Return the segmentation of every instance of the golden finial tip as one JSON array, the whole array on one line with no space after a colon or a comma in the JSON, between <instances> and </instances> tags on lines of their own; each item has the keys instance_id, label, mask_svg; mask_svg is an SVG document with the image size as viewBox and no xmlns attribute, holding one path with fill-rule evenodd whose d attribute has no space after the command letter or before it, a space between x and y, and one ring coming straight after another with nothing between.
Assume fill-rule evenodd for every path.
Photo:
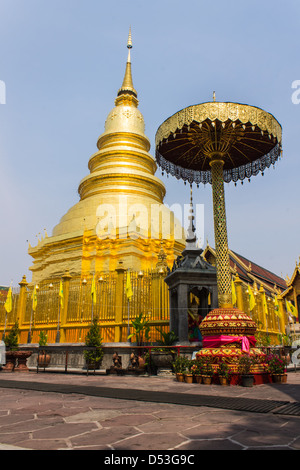
<instances>
[{"instance_id":1,"label":"golden finial tip","mask_svg":"<svg viewBox=\"0 0 300 470\"><path fill-rule=\"evenodd\" d=\"M127 48L130 49L132 48L132 39L131 32L131 28L130 26L128 40L127 44Z\"/></svg>"},{"instance_id":2,"label":"golden finial tip","mask_svg":"<svg viewBox=\"0 0 300 470\"><path fill-rule=\"evenodd\" d=\"M214 90L213 92L213 100L215 103L216 99L216 95Z\"/></svg>"}]
</instances>

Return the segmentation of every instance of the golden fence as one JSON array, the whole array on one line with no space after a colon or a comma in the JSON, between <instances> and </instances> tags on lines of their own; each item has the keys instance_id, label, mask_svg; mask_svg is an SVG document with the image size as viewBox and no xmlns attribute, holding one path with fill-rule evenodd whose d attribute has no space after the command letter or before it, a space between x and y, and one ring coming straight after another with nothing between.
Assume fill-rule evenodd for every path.
<instances>
[{"instance_id":1,"label":"golden fence","mask_svg":"<svg viewBox=\"0 0 300 470\"><path fill-rule=\"evenodd\" d=\"M164 281L164 276L158 270L143 272L130 272L133 295L130 301L126 297L126 271L122 269L114 272L97 275L95 283L96 294L94 303L91 292L93 276L84 279L72 278L67 273L62 279L64 301L61 306L59 294L60 279L43 281L38 285L37 294L37 305L34 312L32 306L32 295L33 287L29 287L24 277L19 289L14 289L12 294L13 304L12 311L7 314L4 307L5 300L0 301L0 334L10 329L18 319L20 330L20 343L27 343L30 331L30 343L38 343L41 330L46 332L48 337L48 343L56 343L58 338L60 343L82 343L91 324L91 319L97 317L100 325L103 342L126 342L129 334L133 333L131 322L141 313L145 314L149 320L151 342L161 338L157 328L163 331L167 331L169 324L169 306L168 289Z\"/></svg>"},{"instance_id":2,"label":"golden fence","mask_svg":"<svg viewBox=\"0 0 300 470\"><path fill-rule=\"evenodd\" d=\"M28 285L25 278L20 282L19 287L12 290L12 311L7 314L4 307L5 298L0 298L0 335L10 330L14 323L18 320L20 329L20 343L27 343L30 335L30 343L38 343L40 331L45 331L48 336L48 343L84 343L86 334L90 326L92 318L97 317L100 325L102 338L104 343L119 342L126 342L129 333L133 333L131 322L141 313L145 314L149 320L150 330L150 341L154 342L161 338L157 329L168 332L169 326L169 298L168 287L164 281L165 274L157 270L130 273L133 296L129 302L126 295L126 270L118 269L114 272L97 274L95 283L96 291L96 300L94 304L91 293L93 277L83 278L72 278L67 272L62 279L64 303L61 307L59 298L60 279L43 281L39 284L37 292L37 306L34 312L32 306L32 286ZM284 333L288 320L283 300L279 300L280 317L275 314L274 303L272 299L268 297L268 315L264 313L262 301L263 295L262 289L255 291L256 299L256 306L251 312L249 306L249 297L246 286L238 278L235 282L237 297L236 307L248 314L256 321L258 328L258 335L266 336L271 340L271 344L278 344L278 333Z\"/></svg>"},{"instance_id":3,"label":"golden fence","mask_svg":"<svg viewBox=\"0 0 300 470\"><path fill-rule=\"evenodd\" d=\"M276 314L274 300L273 296L267 294L264 290L262 286L258 290L255 284L252 288L254 294L255 302L254 308L250 311L250 298L248 290L248 285L243 284L241 280L237 277L235 281L235 284L237 300L236 306L251 317L256 322L257 328L257 334L258 344L266 346L269 340L271 345L280 344L279 334L286 334L286 327L289 321L284 301L279 295L277 296L279 309ZM263 298L265 297L267 304L267 314L263 307Z\"/></svg>"}]
</instances>

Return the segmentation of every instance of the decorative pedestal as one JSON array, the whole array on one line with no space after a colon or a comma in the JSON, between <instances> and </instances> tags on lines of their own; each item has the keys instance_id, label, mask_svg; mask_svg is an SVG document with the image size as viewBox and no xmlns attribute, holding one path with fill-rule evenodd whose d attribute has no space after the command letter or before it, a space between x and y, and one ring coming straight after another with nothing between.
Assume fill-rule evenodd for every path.
<instances>
[{"instance_id":1,"label":"decorative pedestal","mask_svg":"<svg viewBox=\"0 0 300 470\"><path fill-rule=\"evenodd\" d=\"M32 352L30 351L17 351L15 352L17 361L17 365L14 370L16 372L29 372L29 370L27 366L27 360L32 354Z\"/></svg>"},{"instance_id":2,"label":"decorative pedestal","mask_svg":"<svg viewBox=\"0 0 300 470\"><path fill-rule=\"evenodd\" d=\"M6 364L2 367L2 371L5 372L13 372L15 367L16 362L15 353L14 351L6 351Z\"/></svg>"},{"instance_id":3,"label":"decorative pedestal","mask_svg":"<svg viewBox=\"0 0 300 470\"><path fill-rule=\"evenodd\" d=\"M27 361L28 357L30 357L32 353L31 351L7 351L6 354L6 364L7 365L3 366L2 371L7 372L29 372L29 370L27 366Z\"/></svg>"},{"instance_id":4,"label":"decorative pedestal","mask_svg":"<svg viewBox=\"0 0 300 470\"><path fill-rule=\"evenodd\" d=\"M265 362L266 355L259 349L254 347L256 342L254 335L256 328L256 324L248 315L236 308L217 308L210 312L203 321L200 328L203 339L203 348L195 355L199 359L203 359L211 364L216 374L218 371L220 361L227 363L231 374L231 384L236 384L240 383L240 373L239 366L240 358L247 354L251 358L255 357L256 364L251 367L250 373L255 375L254 384L262 383L266 383Z\"/></svg>"}]
</instances>

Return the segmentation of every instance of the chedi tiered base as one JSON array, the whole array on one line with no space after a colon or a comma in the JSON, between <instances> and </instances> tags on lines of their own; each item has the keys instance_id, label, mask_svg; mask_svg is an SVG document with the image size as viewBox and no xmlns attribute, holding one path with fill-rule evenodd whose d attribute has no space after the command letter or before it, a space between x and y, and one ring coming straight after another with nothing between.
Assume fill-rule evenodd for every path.
<instances>
[{"instance_id":1,"label":"chedi tiered base","mask_svg":"<svg viewBox=\"0 0 300 470\"><path fill-rule=\"evenodd\" d=\"M205 361L211 363L214 370L217 374L220 362L226 362L232 374L238 376L240 372L239 366L240 358L246 354L255 359L255 365L252 366L250 372L256 375L256 383L263 383L265 380L263 376L265 372L265 361L266 355L259 349L255 347L256 341L254 335L256 331L256 324L248 315L236 308L218 308L211 311L202 322L200 326L201 333L203 337L203 347L196 355L197 359L203 358Z\"/></svg>"}]
</instances>

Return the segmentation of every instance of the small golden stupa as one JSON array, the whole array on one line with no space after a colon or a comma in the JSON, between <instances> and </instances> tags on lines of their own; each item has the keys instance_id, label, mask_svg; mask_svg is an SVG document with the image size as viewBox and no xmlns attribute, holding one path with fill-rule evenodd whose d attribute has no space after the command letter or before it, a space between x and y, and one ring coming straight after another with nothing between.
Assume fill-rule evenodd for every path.
<instances>
[{"instance_id":1,"label":"small golden stupa","mask_svg":"<svg viewBox=\"0 0 300 470\"><path fill-rule=\"evenodd\" d=\"M29 246L29 254L33 257L32 282L37 283L43 280L60 277L67 269L73 277L115 270L121 259L124 267L134 270L155 268L161 250L165 252L167 265L171 266L174 260L181 252L185 246L184 233L180 222L174 218L174 214L163 203L166 191L163 183L155 174L157 167L155 160L149 152L150 143L145 134L145 125L143 116L138 108L137 93L133 85L130 52L132 47L131 30L127 43L128 55L124 80L115 100L115 106L106 119L104 132L99 138L97 144L98 150L90 159L88 165L90 174L83 178L79 185L78 191L80 199L61 219L59 224L55 226L51 237L46 236L39 241L36 247Z\"/></svg>"}]
</instances>

